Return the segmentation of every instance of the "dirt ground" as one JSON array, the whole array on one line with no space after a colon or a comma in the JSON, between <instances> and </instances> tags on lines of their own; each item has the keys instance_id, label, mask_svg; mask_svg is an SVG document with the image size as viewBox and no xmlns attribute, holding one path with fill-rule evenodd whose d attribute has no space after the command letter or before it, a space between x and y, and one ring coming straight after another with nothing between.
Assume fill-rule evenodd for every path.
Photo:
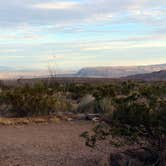
<instances>
[{"instance_id":1,"label":"dirt ground","mask_svg":"<svg viewBox=\"0 0 166 166\"><path fill-rule=\"evenodd\" d=\"M0 166L96 166L101 166L105 164L105 159L107 155L103 152L95 150L91 150L90 148L86 147L83 139L79 135L84 131L89 130L95 125L91 122L58 122L60 123L38 124L30 124L22 126L0 126ZM102 147L104 151L107 151L109 146L103 143Z\"/></svg>"}]
</instances>

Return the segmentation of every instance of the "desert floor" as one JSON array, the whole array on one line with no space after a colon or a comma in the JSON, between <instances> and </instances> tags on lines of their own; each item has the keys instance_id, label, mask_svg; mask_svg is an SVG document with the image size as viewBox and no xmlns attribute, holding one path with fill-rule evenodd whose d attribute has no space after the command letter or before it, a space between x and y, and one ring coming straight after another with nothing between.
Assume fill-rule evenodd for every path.
<instances>
[{"instance_id":1,"label":"desert floor","mask_svg":"<svg viewBox=\"0 0 166 166\"><path fill-rule=\"evenodd\" d=\"M101 145L101 151L93 150L88 147L86 147L83 138L80 137L80 134L85 131L89 130L95 125L91 122L87 122L83 121L84 122L65 122L42 124L31 124L20 126L21 125L13 126L0 126L0 166L86 166L105 165L105 159L108 154L104 152L108 150L107 142Z\"/></svg>"}]
</instances>

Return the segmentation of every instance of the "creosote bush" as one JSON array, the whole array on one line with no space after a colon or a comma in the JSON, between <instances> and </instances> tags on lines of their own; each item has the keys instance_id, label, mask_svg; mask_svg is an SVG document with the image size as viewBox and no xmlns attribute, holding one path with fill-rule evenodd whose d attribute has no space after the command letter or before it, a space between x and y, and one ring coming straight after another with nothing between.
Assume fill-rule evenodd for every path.
<instances>
[{"instance_id":1,"label":"creosote bush","mask_svg":"<svg viewBox=\"0 0 166 166\"><path fill-rule=\"evenodd\" d=\"M13 116L18 117L36 116L41 115L49 115L57 112L58 111L70 111L72 108L71 104L67 99L65 95L65 94L57 92L57 90L51 88L46 86L47 85L41 82L38 82L32 86L26 85L22 87L15 88L4 91L1 95L0 100L1 104L6 104L11 106L9 112L11 112Z\"/></svg>"}]
</instances>

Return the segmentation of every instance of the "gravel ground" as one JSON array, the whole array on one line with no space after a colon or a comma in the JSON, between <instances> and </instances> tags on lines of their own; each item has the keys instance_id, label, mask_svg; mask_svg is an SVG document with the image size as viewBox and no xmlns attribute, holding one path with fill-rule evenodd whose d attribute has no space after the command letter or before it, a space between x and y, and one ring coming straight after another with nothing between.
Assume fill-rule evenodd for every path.
<instances>
[{"instance_id":1,"label":"gravel ground","mask_svg":"<svg viewBox=\"0 0 166 166\"><path fill-rule=\"evenodd\" d=\"M62 122L55 124L33 124L22 126L0 126L0 166L100 166L105 165L106 158L106 154L100 151L92 150L84 145L84 140L78 136L84 131L89 130L95 125L90 122ZM105 150L109 147L106 143L102 145L102 149Z\"/></svg>"}]
</instances>

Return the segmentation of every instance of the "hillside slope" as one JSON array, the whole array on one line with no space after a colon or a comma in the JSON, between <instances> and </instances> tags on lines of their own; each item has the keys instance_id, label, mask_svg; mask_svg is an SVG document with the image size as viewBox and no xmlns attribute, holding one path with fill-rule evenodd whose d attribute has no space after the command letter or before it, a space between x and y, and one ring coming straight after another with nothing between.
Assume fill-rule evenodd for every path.
<instances>
[{"instance_id":1,"label":"hillside slope","mask_svg":"<svg viewBox=\"0 0 166 166\"><path fill-rule=\"evenodd\" d=\"M133 75L131 76L125 77L125 79L141 80L150 81L156 81L154 80L161 81L166 81L166 70L162 70L162 71L155 72L144 74Z\"/></svg>"}]
</instances>

